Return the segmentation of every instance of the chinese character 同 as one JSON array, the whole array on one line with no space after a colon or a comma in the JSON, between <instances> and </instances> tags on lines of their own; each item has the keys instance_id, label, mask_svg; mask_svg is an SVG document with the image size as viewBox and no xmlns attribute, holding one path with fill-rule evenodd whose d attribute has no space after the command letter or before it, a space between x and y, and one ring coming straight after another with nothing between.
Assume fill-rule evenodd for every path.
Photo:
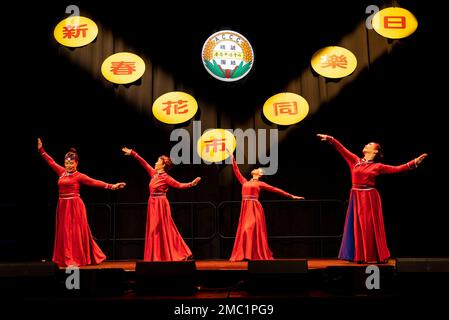
<instances>
[{"instance_id":1,"label":"chinese character \u540c","mask_svg":"<svg viewBox=\"0 0 449 320\"><path fill-rule=\"evenodd\" d=\"M294 115L298 113L298 111L297 102L295 101L291 102L283 102L275 103L273 104L275 115L276 116L278 116L280 114L285 114Z\"/></svg>"}]
</instances>

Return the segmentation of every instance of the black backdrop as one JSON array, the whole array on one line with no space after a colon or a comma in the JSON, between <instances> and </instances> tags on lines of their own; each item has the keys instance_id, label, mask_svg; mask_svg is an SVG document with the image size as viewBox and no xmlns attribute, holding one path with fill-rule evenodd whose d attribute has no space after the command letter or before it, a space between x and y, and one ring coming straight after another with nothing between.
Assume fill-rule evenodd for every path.
<instances>
[{"instance_id":1,"label":"black backdrop","mask_svg":"<svg viewBox=\"0 0 449 320\"><path fill-rule=\"evenodd\" d=\"M158 123L149 112L152 102L159 94L176 89L191 92L200 103L201 114L196 118L203 122L203 130L209 127L238 128L277 128L266 123L259 114L265 99L288 88L309 98L315 111L299 125L281 129L279 171L275 176L267 177L267 182L312 200L332 199L346 201L350 186L349 169L333 149L315 139L315 133L327 133L339 138L349 149L359 152L368 141L380 141L386 152L385 163L401 164L424 152L431 154L418 171L380 178L378 185L383 199L387 237L393 256L445 256L449 255L448 244L444 155L444 106L442 82L438 78L438 36L434 8L428 3L398 2L416 14L420 24L417 31L409 38L393 41L383 40L371 30L342 42L355 49L364 47L368 61L350 81L327 81L313 74L309 66L311 53L323 46L338 43L364 22L366 5L376 4L382 7L390 2L339 3L330 1L313 4L278 2L254 10L257 3L203 5L171 2L156 5L130 1L123 3L78 1L81 13L92 18L111 35L112 41L101 36L90 46L73 50L59 47L52 36L54 26L64 17L67 4L18 6L4 8L12 29L6 38L2 111L2 136L0 257L5 260L50 259L53 239L54 215L51 206L57 199L56 177L45 165L36 152L36 137L42 137L46 150L59 162L70 146L78 148L81 160L79 170L93 177L110 182L127 181L127 188L116 193L90 189L81 191L86 203L113 203L146 202L148 177L136 163L120 154L122 145L134 148L152 164L161 153L168 153L173 143L168 140L171 127ZM202 44L209 34L222 29L231 29L242 33L254 44L255 64L250 76L236 83L222 83L212 78L203 68L200 57ZM172 173L178 180L189 181L198 175L203 177L201 184L193 190L169 192L171 201L210 201L216 205L223 201L240 200L240 189L228 165L179 165ZM111 85L97 73L103 57L101 47L113 43L104 51L128 49L147 57L152 64L147 66L152 79L128 87ZM317 253L304 244L272 243L276 256L305 256ZM145 212L138 209L134 220L131 215L121 219L118 228L124 228L126 236L140 236ZM223 252L215 250L222 242L198 244L197 256L203 258L227 257L229 242ZM269 229L276 222L276 232L290 233L292 224L304 229L300 218L282 220L268 217ZM307 86L326 90L326 98L311 94ZM337 245L333 242L324 254L331 256L337 255ZM385 51L375 59L371 56L380 42ZM340 230L344 221L330 219L327 223ZM235 211L225 221L235 227L237 216ZM130 244L131 256L137 255L142 246ZM211 222L195 222L208 233ZM177 218L183 233L184 221L181 212ZM264 194L264 199L280 199L275 195ZM102 223L92 227L95 235ZM150 88L152 92L146 96L142 92ZM241 165L246 174L251 167ZM183 127L191 130L190 122Z\"/></svg>"}]
</instances>

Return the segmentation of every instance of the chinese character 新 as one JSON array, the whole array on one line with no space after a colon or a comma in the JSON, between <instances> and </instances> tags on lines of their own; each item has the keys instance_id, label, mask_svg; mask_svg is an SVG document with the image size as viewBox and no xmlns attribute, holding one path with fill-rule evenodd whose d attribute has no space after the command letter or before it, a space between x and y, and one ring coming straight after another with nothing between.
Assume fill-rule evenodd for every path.
<instances>
[{"instance_id":1,"label":"chinese character \u65b0","mask_svg":"<svg viewBox=\"0 0 449 320\"><path fill-rule=\"evenodd\" d=\"M85 26L87 26L87 24L81 24L83 25L73 26L68 25L64 27L63 28L63 38L67 38L70 39L73 37L73 38L77 38L81 35L84 39L86 36L86 31L89 29Z\"/></svg>"}]
</instances>

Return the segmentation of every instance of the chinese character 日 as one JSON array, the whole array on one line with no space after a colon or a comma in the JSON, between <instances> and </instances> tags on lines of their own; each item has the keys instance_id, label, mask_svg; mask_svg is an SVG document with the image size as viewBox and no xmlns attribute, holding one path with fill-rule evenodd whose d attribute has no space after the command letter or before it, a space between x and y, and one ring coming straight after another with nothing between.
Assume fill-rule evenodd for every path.
<instances>
[{"instance_id":1,"label":"chinese character \u65e5","mask_svg":"<svg viewBox=\"0 0 449 320\"><path fill-rule=\"evenodd\" d=\"M402 16L385 16L384 19L384 28L387 29L405 29L406 27L406 17Z\"/></svg>"}]
</instances>

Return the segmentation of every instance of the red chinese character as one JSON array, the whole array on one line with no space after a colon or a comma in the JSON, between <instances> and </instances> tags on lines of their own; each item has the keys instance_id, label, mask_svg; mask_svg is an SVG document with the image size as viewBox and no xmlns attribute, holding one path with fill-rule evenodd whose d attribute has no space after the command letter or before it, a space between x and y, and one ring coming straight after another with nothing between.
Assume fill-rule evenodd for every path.
<instances>
[{"instance_id":1,"label":"red chinese character","mask_svg":"<svg viewBox=\"0 0 449 320\"><path fill-rule=\"evenodd\" d=\"M165 102L161 103L167 105L166 107L162 109L164 111L168 114L166 115L170 115L170 110L173 105L174 113L175 114L184 114L188 112L188 109L185 109L188 107L187 103L188 101L179 100L174 102L170 101Z\"/></svg>"},{"instance_id":2,"label":"red chinese character","mask_svg":"<svg viewBox=\"0 0 449 320\"><path fill-rule=\"evenodd\" d=\"M118 62L111 62L111 69L110 71L115 75L129 75L133 73L133 71L136 71L135 62L130 62L120 61Z\"/></svg>"},{"instance_id":3,"label":"red chinese character","mask_svg":"<svg viewBox=\"0 0 449 320\"><path fill-rule=\"evenodd\" d=\"M275 103L273 104L275 115L276 116L278 116L280 114L285 114L294 115L298 113L298 111L297 102L295 101L291 102L283 102Z\"/></svg>"},{"instance_id":4,"label":"red chinese character","mask_svg":"<svg viewBox=\"0 0 449 320\"><path fill-rule=\"evenodd\" d=\"M343 68L347 68L347 61L346 56L342 55L338 56L334 54L334 55L329 56L325 61L323 61L322 67L325 68L330 66L330 67L334 68L339 67Z\"/></svg>"},{"instance_id":5,"label":"red chinese character","mask_svg":"<svg viewBox=\"0 0 449 320\"><path fill-rule=\"evenodd\" d=\"M402 16L384 16L384 28L387 29L405 29L406 27L406 17Z\"/></svg>"},{"instance_id":6,"label":"red chinese character","mask_svg":"<svg viewBox=\"0 0 449 320\"><path fill-rule=\"evenodd\" d=\"M206 141L203 142L207 145L206 146L205 152L208 153L211 147L213 148L213 152L217 152L218 150L217 149L219 145L221 149L219 151L224 151L225 149L225 143L226 139L215 139L214 137L214 139ZM217 143L221 141L221 145Z\"/></svg>"},{"instance_id":7,"label":"red chinese character","mask_svg":"<svg viewBox=\"0 0 449 320\"><path fill-rule=\"evenodd\" d=\"M85 26L87 26L87 24L82 24L84 25L72 26L68 25L64 27L63 28L63 38L66 38L71 39L73 36L73 38L77 38L81 35L84 39L86 36L86 31L89 29ZM86 28L81 28L84 27Z\"/></svg>"}]
</instances>

